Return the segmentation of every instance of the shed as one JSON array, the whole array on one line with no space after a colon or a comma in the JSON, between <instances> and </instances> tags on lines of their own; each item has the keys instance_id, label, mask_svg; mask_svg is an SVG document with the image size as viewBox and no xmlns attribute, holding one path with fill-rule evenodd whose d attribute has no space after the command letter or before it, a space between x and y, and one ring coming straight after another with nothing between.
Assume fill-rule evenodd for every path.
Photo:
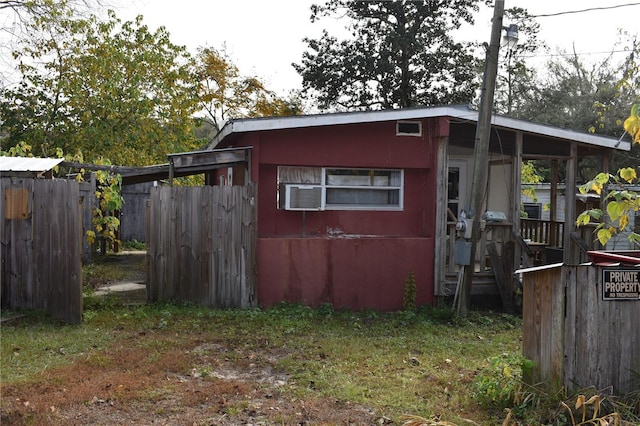
<instances>
[{"instance_id":1,"label":"shed","mask_svg":"<svg viewBox=\"0 0 640 426\"><path fill-rule=\"evenodd\" d=\"M460 236L454 227L469 204L477 112L465 106L441 106L408 109L233 120L227 123L209 146L211 150L250 147L252 153L249 170L252 181L258 183L257 208L257 259L258 301L262 307L285 301L310 304L331 303L337 308L395 310L403 307L404 281L413 273L417 284L417 305L432 304L437 298L453 295L459 269L454 260L455 242ZM554 215L537 242L521 238L528 224L520 218L520 173L522 161L528 159L550 159L552 163L565 162L567 173L565 184L575 188L577 162L580 157L595 156L601 159L604 171L608 155L615 150L630 150L630 142L494 115L490 143L489 177L485 210L501 212L504 220L488 221L477 258L472 294L496 293L495 262L488 259L487 248L493 247L507 270L530 264L536 259L531 247L563 247L565 262L580 263L582 255L576 241L581 239L574 226L576 206L574 197L568 197L564 211L567 222L559 223ZM214 183L242 183L246 176L237 177L237 168L220 169Z\"/></svg>"},{"instance_id":2,"label":"shed","mask_svg":"<svg viewBox=\"0 0 640 426\"><path fill-rule=\"evenodd\" d=\"M38 177L51 179L53 169L59 164L64 161L64 158L47 158L25 157L14 157L0 156L0 177L6 177L10 176L17 177Z\"/></svg>"}]
</instances>

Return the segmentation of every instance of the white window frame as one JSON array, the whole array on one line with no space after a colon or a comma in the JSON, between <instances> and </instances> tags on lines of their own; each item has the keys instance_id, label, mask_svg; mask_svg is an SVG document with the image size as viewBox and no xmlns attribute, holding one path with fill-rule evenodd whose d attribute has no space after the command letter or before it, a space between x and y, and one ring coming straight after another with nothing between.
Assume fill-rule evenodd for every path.
<instances>
[{"instance_id":1,"label":"white window frame","mask_svg":"<svg viewBox=\"0 0 640 426\"><path fill-rule=\"evenodd\" d=\"M307 185L320 186L322 189L322 204L319 210L330 210L334 211L338 210L381 211L402 211L404 208L404 169L367 168L321 167L316 168L321 170L321 182L278 182L278 188L286 189L286 185ZM370 205L354 203L353 204L343 203L332 203L327 200L327 191L337 190L343 189L356 191L360 190L367 191L383 191L387 193L397 192L398 204L368 204ZM331 176L341 176L339 175L333 175L329 172L342 170L361 171L369 173L373 171L373 181L376 177L375 172L392 173L397 173L394 180L397 182L389 182L385 185L366 184L362 181L355 184L342 184L334 182L329 183ZM365 177L356 173L355 177ZM284 197L284 194L279 194L279 197ZM283 208L280 202L278 208Z\"/></svg>"},{"instance_id":2,"label":"white window frame","mask_svg":"<svg viewBox=\"0 0 640 426\"><path fill-rule=\"evenodd\" d=\"M404 178L404 171L400 169L340 168L329 168L325 167L322 171L323 180L322 182L324 195L323 199L324 205L324 209L329 210L368 210L399 211L403 210ZM385 205L379 204L374 205L358 204L345 204L331 203L328 198L327 192L335 189L378 191L389 193L398 191L398 203ZM397 179L399 183L395 184L389 183L385 185L365 184L350 184L328 183L330 175L326 172L335 170L354 170L370 172L387 172L398 173ZM375 179L375 173L373 178Z\"/></svg>"},{"instance_id":3,"label":"white window frame","mask_svg":"<svg viewBox=\"0 0 640 426\"><path fill-rule=\"evenodd\" d=\"M396 122L396 136L407 136L422 137L422 121L416 120L401 120ZM417 125L418 128L418 132L408 132L400 130L403 125Z\"/></svg>"}]
</instances>

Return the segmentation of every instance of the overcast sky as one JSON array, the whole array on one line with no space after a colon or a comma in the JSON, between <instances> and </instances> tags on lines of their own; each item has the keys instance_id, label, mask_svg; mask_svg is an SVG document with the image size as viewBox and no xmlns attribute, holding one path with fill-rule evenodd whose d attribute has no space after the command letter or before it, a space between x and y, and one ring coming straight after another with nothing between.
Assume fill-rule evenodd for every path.
<instances>
[{"instance_id":1,"label":"overcast sky","mask_svg":"<svg viewBox=\"0 0 640 426\"><path fill-rule=\"evenodd\" d=\"M292 89L301 89L301 79L291 66L291 62L300 62L302 53L307 45L301 41L305 37L318 37L324 27L335 29L345 27L343 23L326 19L314 24L310 24L310 5L314 3L324 3L324 0L219 0L215 1L199 0L110 0L118 5L116 14L125 20L133 19L137 15L143 15L145 23L151 27L166 26L174 43L186 46L192 52L205 45L219 49L225 44L228 52L243 74L254 74L266 81L269 87L283 94ZM616 40L619 27L638 35L638 17L640 13L640 2L627 0L505 0L505 8L518 7L526 8L531 15L538 15L630 4L634 5L612 9L538 18L541 28L541 37L554 51L559 47L571 51L575 45L576 52L595 55L610 50ZM484 7L476 19L476 26L464 34L467 40L489 42L492 10Z\"/></svg>"}]
</instances>

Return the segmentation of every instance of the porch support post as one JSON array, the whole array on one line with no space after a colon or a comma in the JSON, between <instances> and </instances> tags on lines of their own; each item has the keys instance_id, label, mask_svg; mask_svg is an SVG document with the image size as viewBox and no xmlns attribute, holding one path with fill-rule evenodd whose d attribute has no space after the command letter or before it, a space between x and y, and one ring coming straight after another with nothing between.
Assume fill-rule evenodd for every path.
<instances>
[{"instance_id":1,"label":"porch support post","mask_svg":"<svg viewBox=\"0 0 640 426\"><path fill-rule=\"evenodd\" d=\"M556 244L555 243L559 238L556 234L556 228L555 223L557 220L557 210L558 180L558 160L552 160L551 175L550 200L550 219L549 236L547 244L551 246Z\"/></svg>"},{"instance_id":2,"label":"porch support post","mask_svg":"<svg viewBox=\"0 0 640 426\"><path fill-rule=\"evenodd\" d=\"M446 247L450 244L447 240L447 219L448 197L448 172L449 168L448 161L448 147L449 137L438 137L437 158L436 165L437 169L436 210L436 236L435 241L434 288L434 292L436 296L444 295L442 286L445 280L446 256ZM450 235L449 238L455 238L455 235Z\"/></svg>"},{"instance_id":3,"label":"porch support post","mask_svg":"<svg viewBox=\"0 0 640 426\"><path fill-rule=\"evenodd\" d=\"M572 242L571 234L576 231L576 200L577 170L577 142L571 142L570 151L570 157L567 162L566 171L565 206L565 217L563 241L564 255L563 260L566 265L576 265L580 263L580 254L579 249L576 244Z\"/></svg>"},{"instance_id":4,"label":"porch support post","mask_svg":"<svg viewBox=\"0 0 640 426\"><path fill-rule=\"evenodd\" d=\"M513 231L519 234L521 226L521 199L522 193L521 189L522 183L521 177L523 156L523 132L517 131L515 137L515 149L512 170L512 190L511 221L513 224ZM514 270L519 268L522 251L520 244L515 244L514 262L513 266Z\"/></svg>"},{"instance_id":5,"label":"porch support post","mask_svg":"<svg viewBox=\"0 0 640 426\"><path fill-rule=\"evenodd\" d=\"M609 173L609 169L611 153L609 150L602 150L599 156L600 161L600 165L599 169L603 172L605 173Z\"/></svg>"}]
</instances>

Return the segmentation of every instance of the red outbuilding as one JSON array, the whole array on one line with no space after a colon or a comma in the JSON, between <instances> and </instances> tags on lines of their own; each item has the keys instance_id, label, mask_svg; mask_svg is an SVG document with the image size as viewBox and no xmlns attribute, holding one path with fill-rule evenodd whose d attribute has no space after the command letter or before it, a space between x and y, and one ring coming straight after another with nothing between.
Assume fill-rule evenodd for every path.
<instances>
[{"instance_id":1,"label":"red outbuilding","mask_svg":"<svg viewBox=\"0 0 640 426\"><path fill-rule=\"evenodd\" d=\"M455 288L458 269L453 261L456 222L469 204L477 112L466 107L441 107L234 120L227 123L208 148L215 149L250 148L250 163L219 170L214 184L242 184L250 180L257 185L257 247L256 264L258 305L265 307L284 301L312 305L331 303L334 308L394 310L403 308L405 284L411 275L416 279L416 305L433 304L437 297L451 295ZM521 228L520 207L520 165L524 158L544 158L568 163L567 184L576 179L574 166L580 156L593 155L605 158L613 149L629 149L629 143L504 117L494 117L490 154L486 210L503 212L483 233L483 241L495 241L502 256ZM484 260L476 266L478 274L492 275ZM572 209L568 200L565 218L575 217L575 200ZM518 244L512 247L519 262L522 250ZM473 293L485 292L480 279ZM565 223L564 236L574 227ZM558 235L560 247L568 240Z\"/></svg>"}]
</instances>

